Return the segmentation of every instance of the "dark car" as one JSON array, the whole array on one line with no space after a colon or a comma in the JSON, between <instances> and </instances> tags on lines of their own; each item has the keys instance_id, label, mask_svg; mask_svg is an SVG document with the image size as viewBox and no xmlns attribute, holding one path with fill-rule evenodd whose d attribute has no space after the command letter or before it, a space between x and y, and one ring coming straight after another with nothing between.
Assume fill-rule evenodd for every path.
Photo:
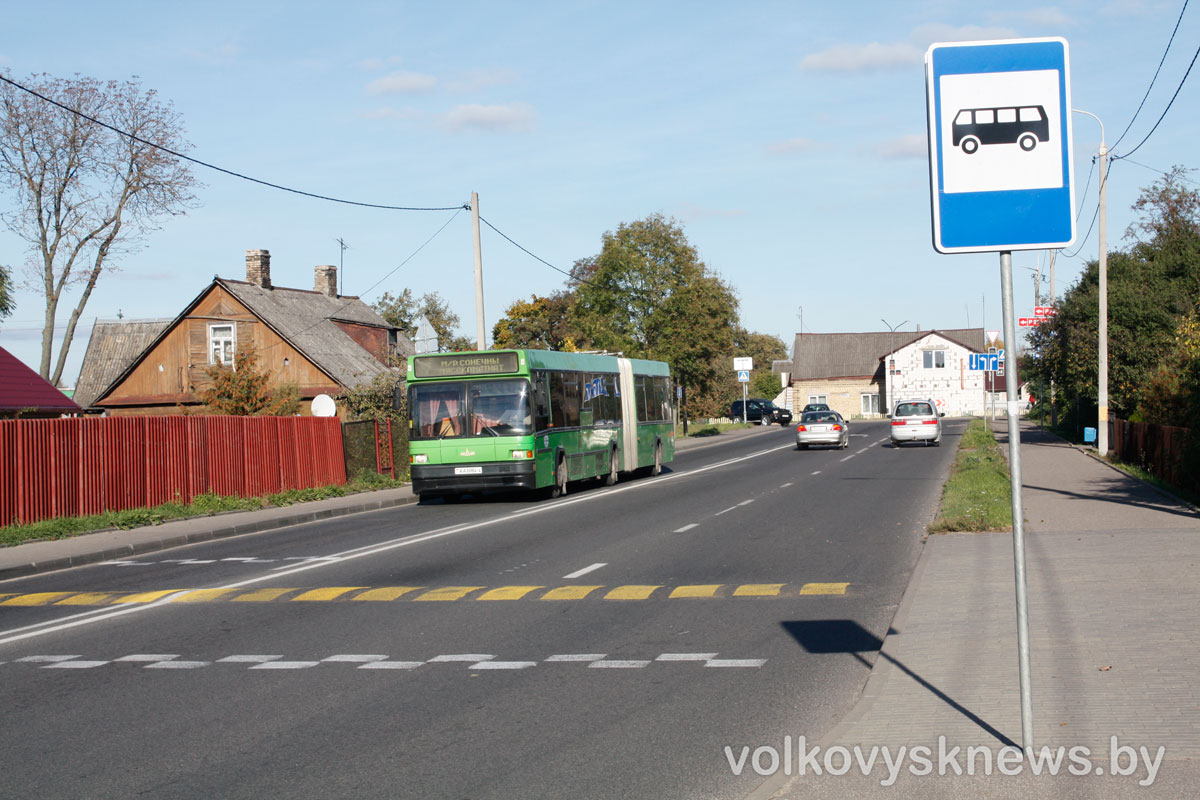
<instances>
[{"instance_id":1,"label":"dark car","mask_svg":"<svg viewBox=\"0 0 1200 800\"><path fill-rule=\"evenodd\" d=\"M779 407L769 400L758 398L750 398L745 401L745 408L743 412L743 401L735 401L731 406L730 415L732 419L748 422L757 422L762 425L767 425L774 423L787 426L792 420L793 416L791 412L785 408Z\"/></svg>"},{"instance_id":2,"label":"dark car","mask_svg":"<svg viewBox=\"0 0 1200 800\"><path fill-rule=\"evenodd\" d=\"M825 403L810 403L805 405L801 413L806 413L816 411L826 412L831 411L830 407Z\"/></svg>"}]
</instances>

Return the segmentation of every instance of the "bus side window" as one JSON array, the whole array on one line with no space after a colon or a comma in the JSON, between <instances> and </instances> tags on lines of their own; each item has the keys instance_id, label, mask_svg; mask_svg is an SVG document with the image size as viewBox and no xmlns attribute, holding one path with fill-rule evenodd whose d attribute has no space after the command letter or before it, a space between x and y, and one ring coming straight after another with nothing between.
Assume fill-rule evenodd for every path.
<instances>
[{"instance_id":1,"label":"bus side window","mask_svg":"<svg viewBox=\"0 0 1200 800\"><path fill-rule=\"evenodd\" d=\"M535 430L540 431L549 427L550 417L550 407L548 381L546 372L539 371L534 373L533 397L534 405L534 424Z\"/></svg>"},{"instance_id":2,"label":"bus side window","mask_svg":"<svg viewBox=\"0 0 1200 800\"><path fill-rule=\"evenodd\" d=\"M562 372L554 371L549 373L549 382L551 405L551 426L557 428L566 427L565 411L567 406Z\"/></svg>"},{"instance_id":3,"label":"bus side window","mask_svg":"<svg viewBox=\"0 0 1200 800\"><path fill-rule=\"evenodd\" d=\"M564 407L565 425L569 427L578 427L580 423L580 374L575 372L564 372L563 376L565 395L565 403Z\"/></svg>"},{"instance_id":4,"label":"bus side window","mask_svg":"<svg viewBox=\"0 0 1200 800\"><path fill-rule=\"evenodd\" d=\"M646 377L638 374L635 378L635 400L637 411L637 421L644 422L648 421L648 409L646 387Z\"/></svg>"},{"instance_id":5,"label":"bus side window","mask_svg":"<svg viewBox=\"0 0 1200 800\"><path fill-rule=\"evenodd\" d=\"M613 374L604 376L605 385L608 395L608 402L609 412L608 417L610 421L619 424L622 419L622 408L618 391L619 377Z\"/></svg>"}]
</instances>

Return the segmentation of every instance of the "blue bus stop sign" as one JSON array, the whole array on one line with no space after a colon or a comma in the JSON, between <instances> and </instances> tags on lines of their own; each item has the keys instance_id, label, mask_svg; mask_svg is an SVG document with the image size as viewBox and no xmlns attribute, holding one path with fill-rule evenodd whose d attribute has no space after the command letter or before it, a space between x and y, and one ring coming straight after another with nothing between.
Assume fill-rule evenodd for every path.
<instances>
[{"instance_id":1,"label":"blue bus stop sign","mask_svg":"<svg viewBox=\"0 0 1200 800\"><path fill-rule=\"evenodd\" d=\"M926 72L934 246L941 253L954 253L1064 248L1075 240L1070 80L1068 44L1064 38L1046 38L930 45L925 58Z\"/></svg>"}]
</instances>

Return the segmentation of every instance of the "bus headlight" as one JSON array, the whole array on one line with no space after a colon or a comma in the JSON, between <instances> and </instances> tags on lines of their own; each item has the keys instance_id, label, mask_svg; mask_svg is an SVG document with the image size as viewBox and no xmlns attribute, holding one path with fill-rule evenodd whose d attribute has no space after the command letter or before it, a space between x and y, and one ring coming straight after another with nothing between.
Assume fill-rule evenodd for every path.
<instances>
[{"instance_id":1,"label":"bus headlight","mask_svg":"<svg viewBox=\"0 0 1200 800\"><path fill-rule=\"evenodd\" d=\"M428 454L412 454L411 457L411 463L416 463L423 464L428 462Z\"/></svg>"},{"instance_id":2,"label":"bus headlight","mask_svg":"<svg viewBox=\"0 0 1200 800\"><path fill-rule=\"evenodd\" d=\"M535 456L532 450L514 450L510 453L513 459L531 459Z\"/></svg>"}]
</instances>

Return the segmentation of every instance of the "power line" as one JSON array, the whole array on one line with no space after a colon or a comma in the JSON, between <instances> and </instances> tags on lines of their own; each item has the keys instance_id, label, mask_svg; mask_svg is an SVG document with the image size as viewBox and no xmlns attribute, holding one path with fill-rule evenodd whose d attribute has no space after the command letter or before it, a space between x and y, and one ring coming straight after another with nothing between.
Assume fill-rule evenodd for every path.
<instances>
[{"instance_id":1,"label":"power line","mask_svg":"<svg viewBox=\"0 0 1200 800\"><path fill-rule=\"evenodd\" d=\"M1 74L0 80L41 100L124 137L189 162L236 178L279 190L315 199L360 207L404 211L450 211L458 209L465 209L467 205L444 207L412 207L370 203L349 200L322 195L284 186L233 171L183 154L141 138L67 106L34 90L24 86Z\"/></svg>"},{"instance_id":2,"label":"power line","mask_svg":"<svg viewBox=\"0 0 1200 800\"><path fill-rule=\"evenodd\" d=\"M1098 217L1099 209L1099 201L1098 201L1087 233L1073 253L1069 253L1061 251L1064 257L1071 258L1078 256L1089 239ZM1104 175L1101 180L1106 185L1111 171L1113 162L1110 160ZM1089 174L1089 184L1090 182L1090 172Z\"/></svg>"},{"instance_id":3,"label":"power line","mask_svg":"<svg viewBox=\"0 0 1200 800\"><path fill-rule=\"evenodd\" d=\"M1189 0L1185 0L1172 33L1159 64L1142 100L1134 114L1130 120L1126 128L1112 146L1114 150L1128 132L1140 113L1155 83L1171 47L1184 13L1186 10Z\"/></svg>"},{"instance_id":4,"label":"power line","mask_svg":"<svg viewBox=\"0 0 1200 800\"><path fill-rule=\"evenodd\" d=\"M1121 159L1136 152L1154 133L1159 125L1163 120L1170 109L1187 79L1200 54L1200 47L1198 47L1178 87L1163 112L1150 131L1127 155L1114 155L1113 159Z\"/></svg>"},{"instance_id":5,"label":"power line","mask_svg":"<svg viewBox=\"0 0 1200 800\"><path fill-rule=\"evenodd\" d=\"M594 283L585 279L575 277L571 273L561 269L533 253L515 241L497 228L486 219L480 216L480 220L495 232L514 246L531 257L543 264L577 282L591 285L595 285Z\"/></svg>"}]
</instances>

